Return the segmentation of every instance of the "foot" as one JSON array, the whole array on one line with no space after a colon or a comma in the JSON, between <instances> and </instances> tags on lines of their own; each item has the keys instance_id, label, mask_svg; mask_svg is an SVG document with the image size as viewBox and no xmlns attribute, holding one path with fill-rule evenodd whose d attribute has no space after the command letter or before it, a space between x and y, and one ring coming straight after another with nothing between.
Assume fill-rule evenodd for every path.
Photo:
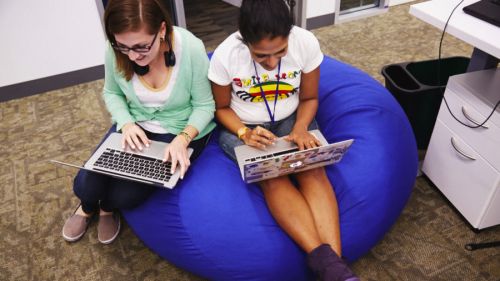
<instances>
[{"instance_id":1,"label":"foot","mask_svg":"<svg viewBox=\"0 0 500 281\"><path fill-rule=\"evenodd\" d=\"M98 232L98 240L103 244L108 244L114 241L118 235L120 231L120 218L119 213L115 212L105 212L101 210L100 212L98 226L97 228Z\"/></svg>"},{"instance_id":2,"label":"foot","mask_svg":"<svg viewBox=\"0 0 500 281\"><path fill-rule=\"evenodd\" d=\"M360 280L350 269L347 265L332 249L329 244L322 244L313 250L308 256L308 265L315 273L319 275L319 280L326 281L358 281Z\"/></svg>"},{"instance_id":3,"label":"foot","mask_svg":"<svg viewBox=\"0 0 500 281\"><path fill-rule=\"evenodd\" d=\"M62 235L65 240L69 242L74 242L80 239L85 233L91 220L92 214L88 214L83 211L81 205L75 210L75 211L66 221L63 227L62 231Z\"/></svg>"}]
</instances>

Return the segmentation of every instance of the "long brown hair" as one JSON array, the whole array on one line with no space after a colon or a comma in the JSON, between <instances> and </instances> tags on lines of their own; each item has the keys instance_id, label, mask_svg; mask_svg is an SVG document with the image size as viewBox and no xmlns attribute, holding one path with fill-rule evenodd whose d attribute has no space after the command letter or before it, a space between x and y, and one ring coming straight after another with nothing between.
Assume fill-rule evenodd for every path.
<instances>
[{"instance_id":1,"label":"long brown hair","mask_svg":"<svg viewBox=\"0 0 500 281\"><path fill-rule=\"evenodd\" d=\"M164 6L161 0L110 0L107 5L104 15L105 32L109 41L116 44L114 34L118 34L131 31L138 31L145 28L148 33L152 35L156 33L160 29L162 22L165 22L166 28L166 36L170 35L172 31L172 25L168 11ZM117 70L123 74L127 81L130 80L134 72L132 63L126 55L118 51L114 50L117 64L116 63Z\"/></svg>"}]
</instances>

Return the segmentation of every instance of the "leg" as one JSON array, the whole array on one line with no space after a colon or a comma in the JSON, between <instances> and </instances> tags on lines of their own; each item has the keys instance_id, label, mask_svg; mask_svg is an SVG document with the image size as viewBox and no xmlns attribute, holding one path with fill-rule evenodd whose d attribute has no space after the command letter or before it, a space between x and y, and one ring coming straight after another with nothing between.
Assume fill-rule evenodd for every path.
<instances>
[{"instance_id":1,"label":"leg","mask_svg":"<svg viewBox=\"0 0 500 281\"><path fill-rule=\"evenodd\" d=\"M285 176L261 182L261 187L263 191L266 201L271 213L283 230L302 248L308 253L308 264L312 270L318 274L321 280L326 281L360 281L349 268L328 244L322 244L311 210L308 203L299 190L297 190L288 177ZM327 231L328 227L323 227L320 229Z\"/></svg>"},{"instance_id":2,"label":"leg","mask_svg":"<svg viewBox=\"0 0 500 281\"><path fill-rule=\"evenodd\" d=\"M190 158L191 162L194 162L200 155L209 141L212 133L208 133L207 135L202 138L197 140L193 140L189 145L189 147L193 148L193 153Z\"/></svg>"},{"instance_id":3,"label":"leg","mask_svg":"<svg viewBox=\"0 0 500 281\"><path fill-rule=\"evenodd\" d=\"M65 240L69 242L74 242L80 239L85 233L90 223L92 216L98 208L99 201L105 194L107 186L107 177L81 170L75 178L73 187L76 195L81 201L81 203L71 216L66 221L63 227L62 235Z\"/></svg>"},{"instance_id":4,"label":"leg","mask_svg":"<svg viewBox=\"0 0 500 281\"><path fill-rule=\"evenodd\" d=\"M100 202L99 222L97 227L98 233L98 240L103 244L108 244L114 241L117 237L121 229L120 216L116 209L123 209L132 208L137 206L149 197L156 188L148 185L120 179L112 179L106 195Z\"/></svg>"},{"instance_id":5,"label":"leg","mask_svg":"<svg viewBox=\"0 0 500 281\"><path fill-rule=\"evenodd\" d=\"M308 253L321 244L321 241L316 229L312 214L306 201L287 176L267 180L260 183L261 188L263 192L268 206L271 213L281 227L302 249Z\"/></svg>"},{"instance_id":6,"label":"leg","mask_svg":"<svg viewBox=\"0 0 500 281\"><path fill-rule=\"evenodd\" d=\"M103 175L86 171L87 170L80 170L74 180L73 190L76 196L81 200L82 210L87 214L91 214L98 210L99 205L99 201L106 197L107 192L110 180L108 176Z\"/></svg>"},{"instance_id":7,"label":"leg","mask_svg":"<svg viewBox=\"0 0 500 281\"><path fill-rule=\"evenodd\" d=\"M117 209L129 209L137 206L148 198L156 189L154 186L121 179L111 179L108 185L107 191L101 199L100 205L101 211L101 215L109 214L110 213ZM190 143L190 147L194 149L191 159L194 161L203 150L211 134L208 135L198 140L195 140ZM159 134L151 133L146 131L146 133L151 140L167 142L171 142L177 135L169 134Z\"/></svg>"},{"instance_id":8,"label":"leg","mask_svg":"<svg viewBox=\"0 0 500 281\"><path fill-rule=\"evenodd\" d=\"M99 201L105 197L109 185L110 177L101 174L89 172L85 170L80 170L74 180L73 189L75 194L81 201L82 206L81 208L85 214L90 214L97 210L99 205ZM116 125L113 125L108 131L96 147L96 149L101 145L110 134L116 132Z\"/></svg>"},{"instance_id":9,"label":"leg","mask_svg":"<svg viewBox=\"0 0 500 281\"><path fill-rule=\"evenodd\" d=\"M102 211L107 212L111 212L118 209L130 209L135 207L139 205L147 199L156 189L156 187L149 185L141 183L130 181L118 179L114 179L110 182L109 191L105 199L101 201L100 206Z\"/></svg>"},{"instance_id":10,"label":"leg","mask_svg":"<svg viewBox=\"0 0 500 281\"><path fill-rule=\"evenodd\" d=\"M337 254L341 257L341 245L339 223L339 218L337 202L333 189L329 181L323 168L317 168L296 174L296 177L299 183L299 189L310 207L319 236L322 242L325 243L330 244Z\"/></svg>"},{"instance_id":11,"label":"leg","mask_svg":"<svg viewBox=\"0 0 500 281\"><path fill-rule=\"evenodd\" d=\"M227 156L229 156L234 162L238 162L237 161L234 149L237 146L245 144L235 135L223 128L221 128L219 136L219 144L221 148Z\"/></svg>"},{"instance_id":12,"label":"leg","mask_svg":"<svg viewBox=\"0 0 500 281\"><path fill-rule=\"evenodd\" d=\"M64 239L69 242L74 242L81 238L85 233L94 212L98 210L99 202L102 198L104 198L107 191L109 178L105 176L84 170L80 170L74 180L73 189L76 196L80 199L81 203L71 216L66 221L63 227L62 234ZM116 126L112 126L97 147L102 143L109 134L116 131Z\"/></svg>"},{"instance_id":13,"label":"leg","mask_svg":"<svg viewBox=\"0 0 500 281\"><path fill-rule=\"evenodd\" d=\"M300 191L309 205L313 216L318 234L323 244L312 251L308 256L308 264L319 276L321 280L331 280L358 281L360 280L345 263L341 258L341 247L338 208L336 198L330 183L323 168L313 169L295 174L300 186Z\"/></svg>"}]
</instances>

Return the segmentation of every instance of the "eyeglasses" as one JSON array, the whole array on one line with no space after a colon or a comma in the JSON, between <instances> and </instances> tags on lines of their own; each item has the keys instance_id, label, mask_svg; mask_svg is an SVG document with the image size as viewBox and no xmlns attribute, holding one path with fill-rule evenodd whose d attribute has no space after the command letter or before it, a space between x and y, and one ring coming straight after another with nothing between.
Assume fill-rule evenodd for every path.
<instances>
[{"instance_id":1,"label":"eyeglasses","mask_svg":"<svg viewBox=\"0 0 500 281\"><path fill-rule=\"evenodd\" d=\"M119 51L124 54L128 54L130 52L128 51L133 51L136 53L146 53L150 51L157 37L158 33L156 33L152 41L149 45L143 46L136 46L132 47L120 46L115 43L117 42L112 42L111 44L113 49Z\"/></svg>"}]
</instances>

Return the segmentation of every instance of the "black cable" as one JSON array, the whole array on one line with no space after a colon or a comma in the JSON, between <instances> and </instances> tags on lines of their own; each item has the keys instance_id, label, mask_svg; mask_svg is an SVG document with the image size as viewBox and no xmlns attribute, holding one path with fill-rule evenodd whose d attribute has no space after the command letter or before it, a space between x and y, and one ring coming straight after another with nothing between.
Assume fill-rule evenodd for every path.
<instances>
[{"instance_id":1,"label":"black cable","mask_svg":"<svg viewBox=\"0 0 500 281\"><path fill-rule=\"evenodd\" d=\"M446 28L453 14L458 7L462 4L464 0L461 0L454 8L450 14L444 26L439 45L438 61L437 78L438 85L441 85L440 73L441 55L442 44L445 33ZM449 112L454 119L461 124L467 127L475 129L483 126L491 117L496 110L500 103L500 100L497 102L492 111L486 119L482 123L475 126L472 126L468 124L464 123L455 116L452 112L443 94L443 99ZM470 243L465 245L465 249L472 251L478 249L494 247L500 246L500 241L494 241L496 242L474 243Z\"/></svg>"},{"instance_id":2,"label":"black cable","mask_svg":"<svg viewBox=\"0 0 500 281\"><path fill-rule=\"evenodd\" d=\"M499 247L500 245L500 241L495 241L491 242L475 243L470 243L465 245L465 249L472 251L479 249L489 248L494 247Z\"/></svg>"},{"instance_id":3,"label":"black cable","mask_svg":"<svg viewBox=\"0 0 500 281\"><path fill-rule=\"evenodd\" d=\"M461 124L467 127L475 129L476 128L483 127L483 126L491 117L496 110L496 108L500 105L500 101L498 101L493 109L486 119L480 124L472 126L463 122L456 117L452 112L447 102L445 97L443 95L443 99L448 110L454 119ZM477 123L475 122L474 122L472 123Z\"/></svg>"},{"instance_id":4,"label":"black cable","mask_svg":"<svg viewBox=\"0 0 500 281\"><path fill-rule=\"evenodd\" d=\"M457 8L465 1L463 0L461 0L453 9L448 18L443 29L443 31L440 39L438 55L438 83L440 83L440 75L439 68L441 60L441 56L442 44L444 38L445 32L446 29L452 16Z\"/></svg>"},{"instance_id":5,"label":"black cable","mask_svg":"<svg viewBox=\"0 0 500 281\"><path fill-rule=\"evenodd\" d=\"M442 43L444 38L445 32L451 18L455 11L464 1L465 0L461 0L453 9L448 18L443 29L439 45L438 58L437 74L437 78L438 86L442 85L441 84L441 77L440 73L441 67L441 61ZM497 102L492 111L486 119L480 124L473 126L470 125L463 122L456 117L451 110L444 95L443 94L443 99L448 110L451 115L456 121L465 126L473 129L483 127L483 126L491 117L496 110L496 109L500 104L500 100Z\"/></svg>"}]
</instances>

